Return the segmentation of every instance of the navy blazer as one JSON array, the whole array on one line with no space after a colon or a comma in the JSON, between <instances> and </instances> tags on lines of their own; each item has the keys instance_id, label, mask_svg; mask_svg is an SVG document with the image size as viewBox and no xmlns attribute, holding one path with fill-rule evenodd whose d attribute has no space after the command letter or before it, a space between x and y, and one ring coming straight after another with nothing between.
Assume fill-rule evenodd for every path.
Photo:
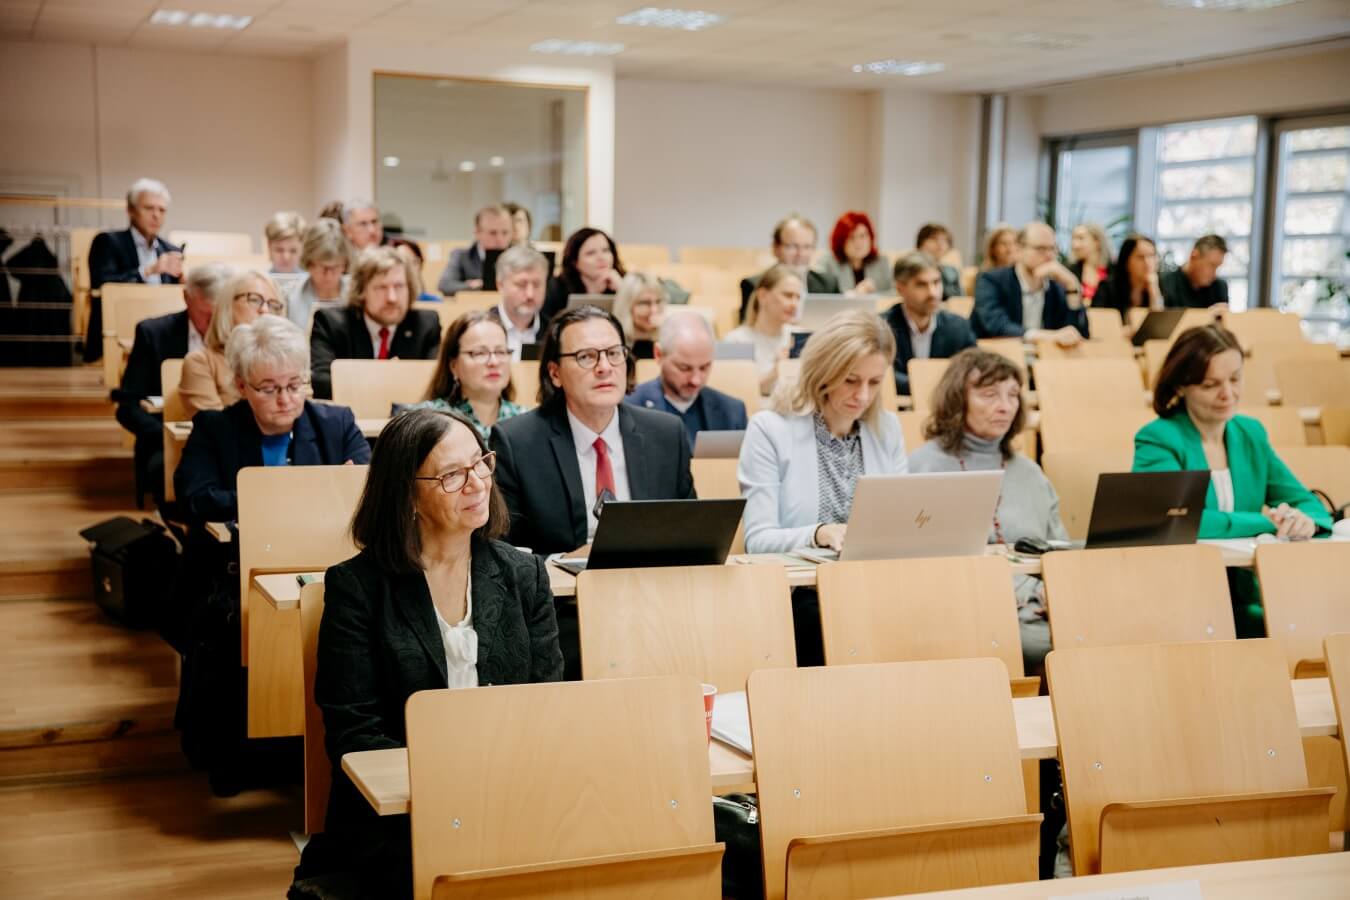
<instances>
[{"instance_id":1,"label":"navy blazer","mask_svg":"<svg viewBox=\"0 0 1350 900\"><path fill-rule=\"evenodd\" d=\"M98 290L105 283L143 283L139 269L140 265L131 229L101 232L92 240L88 256L91 289ZM101 301L100 297L90 297L90 314L85 347L85 361L93 361L102 357L102 322ZM179 251L180 248L157 236L153 244L160 254ZM179 283L179 278L162 273L160 283Z\"/></svg>"},{"instance_id":2,"label":"navy blazer","mask_svg":"<svg viewBox=\"0 0 1350 900\"><path fill-rule=\"evenodd\" d=\"M320 309L315 311L310 339L313 392L316 399L332 399L331 365L334 359L375 359L375 350L361 307L344 306L340 308ZM434 311L413 309L410 305L405 317L392 331L388 357L403 359L436 359L440 347L441 331L439 316Z\"/></svg>"},{"instance_id":3,"label":"navy blazer","mask_svg":"<svg viewBox=\"0 0 1350 900\"><path fill-rule=\"evenodd\" d=\"M159 441L161 437L161 419L140 409L140 401L146 397L162 395L161 364L166 359L182 359L187 352L190 323L186 310L141 321L136 326L134 341L120 387L112 392L112 398L117 402L116 419L134 435Z\"/></svg>"},{"instance_id":4,"label":"navy blazer","mask_svg":"<svg viewBox=\"0 0 1350 900\"><path fill-rule=\"evenodd\" d=\"M930 344L930 358L950 358L965 349L977 346L977 341L970 323L959 315L940 309L936 312L936 321ZM896 303L883 315L895 336L896 354L894 360L894 375L898 394L910 395L910 388L907 365L914 356L908 324L904 316L902 303Z\"/></svg>"},{"instance_id":5,"label":"navy blazer","mask_svg":"<svg viewBox=\"0 0 1350 900\"><path fill-rule=\"evenodd\" d=\"M1010 337L1020 337L1024 334L1023 317L1022 288L1014 266L980 272L976 284L974 309L971 322L977 338ZM1056 282L1047 278L1041 328L1053 330L1072 325L1085 337L1089 336L1086 308L1070 309L1064 288Z\"/></svg>"},{"instance_id":6,"label":"navy blazer","mask_svg":"<svg viewBox=\"0 0 1350 900\"><path fill-rule=\"evenodd\" d=\"M177 498L196 522L229 522L237 519L237 475L242 468L262 466L262 436L248 402L241 400L222 410L203 410L194 417L192 432L184 448L174 479ZM293 425L289 464L299 466L315 465L366 464L370 459L370 446L357 427L352 411L346 407L318 404L306 401L302 412Z\"/></svg>"},{"instance_id":7,"label":"navy blazer","mask_svg":"<svg viewBox=\"0 0 1350 900\"><path fill-rule=\"evenodd\" d=\"M625 399L626 403L643 408L657 410L675 415L680 418L683 423L691 450L697 433L702 430L745 430L748 422L745 404L740 400L706 386L700 390L694 402L685 412L681 412L669 402L664 393L659 377L639 385Z\"/></svg>"},{"instance_id":8,"label":"navy blazer","mask_svg":"<svg viewBox=\"0 0 1350 900\"><path fill-rule=\"evenodd\" d=\"M548 405L500 422L492 429L490 443L497 456L496 480L511 516L510 542L543 555L572 550L586 543L588 511L575 448L563 398L559 395ZM631 499L691 499L696 497L690 467L690 449L679 419L666 413L623 404L617 408Z\"/></svg>"}]
</instances>

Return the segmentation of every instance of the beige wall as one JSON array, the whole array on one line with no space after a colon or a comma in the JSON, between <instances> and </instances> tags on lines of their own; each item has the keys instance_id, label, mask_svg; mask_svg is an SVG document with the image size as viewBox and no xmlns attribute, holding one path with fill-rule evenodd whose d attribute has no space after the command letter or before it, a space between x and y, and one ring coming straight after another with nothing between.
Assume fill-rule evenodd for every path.
<instances>
[{"instance_id":1,"label":"beige wall","mask_svg":"<svg viewBox=\"0 0 1350 900\"><path fill-rule=\"evenodd\" d=\"M0 108L5 109L4 152L0 156L0 171L11 180L21 176L68 180L79 193L117 198L137 176L157 177L169 186L174 201L168 222L169 229L244 231L257 235L273 210L292 208L313 215L311 66L307 60L282 60L56 44L0 42Z\"/></svg>"}]
</instances>

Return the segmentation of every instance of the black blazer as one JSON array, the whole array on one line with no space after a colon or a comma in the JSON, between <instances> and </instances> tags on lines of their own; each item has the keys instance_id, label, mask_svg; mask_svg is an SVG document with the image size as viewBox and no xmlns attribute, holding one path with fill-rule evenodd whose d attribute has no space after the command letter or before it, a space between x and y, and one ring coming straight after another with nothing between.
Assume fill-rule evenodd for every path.
<instances>
[{"instance_id":1,"label":"black blazer","mask_svg":"<svg viewBox=\"0 0 1350 900\"><path fill-rule=\"evenodd\" d=\"M316 310L310 339L313 390L316 399L332 399L331 365L334 359L374 359L376 353L360 307L347 307ZM441 333L439 316L433 311L410 308L391 336L389 357L403 359L436 359L440 347Z\"/></svg>"},{"instance_id":2,"label":"black blazer","mask_svg":"<svg viewBox=\"0 0 1350 900\"><path fill-rule=\"evenodd\" d=\"M161 364L166 359L183 358L187 352L190 323L187 310L141 321L136 327L134 341L120 387L111 394L117 403L116 418L133 435L159 440L161 435L161 419L141 409L139 403L145 397L162 395Z\"/></svg>"},{"instance_id":3,"label":"black blazer","mask_svg":"<svg viewBox=\"0 0 1350 900\"><path fill-rule=\"evenodd\" d=\"M103 232L95 236L90 246L88 257L91 289L97 290L105 283L141 283L140 266L131 229ZM90 314L85 347L85 361L100 359L102 352L102 324L101 301L100 297L90 297ZM153 244L160 254L179 251L180 248L157 236ZM180 283L177 277L165 274L160 276L161 283Z\"/></svg>"},{"instance_id":4,"label":"black blazer","mask_svg":"<svg viewBox=\"0 0 1350 900\"><path fill-rule=\"evenodd\" d=\"M510 542L542 555L572 550L586 543L588 511L574 444L562 397L557 397L549 405L497 423L489 439L497 457L496 479L511 515ZM631 499L690 499L696 497L690 467L690 451L681 420L670 414L620 403L618 412Z\"/></svg>"},{"instance_id":5,"label":"black blazer","mask_svg":"<svg viewBox=\"0 0 1350 900\"><path fill-rule=\"evenodd\" d=\"M351 752L406 746L405 704L413 692L447 688L445 653L427 583L421 572L401 574L384 570L367 550L326 570L325 607L319 630L314 698L324 715L325 743L333 774L324 835L304 853L299 874L305 878L340 867L398 884L409 878L407 816L380 818L341 771L342 756ZM519 552L506 543L475 538L472 543L472 623L478 639L477 672L480 686L561 681L563 665L551 588L541 559Z\"/></svg>"},{"instance_id":6,"label":"black blazer","mask_svg":"<svg viewBox=\"0 0 1350 900\"><path fill-rule=\"evenodd\" d=\"M200 411L193 419L193 430L184 448L174 479L177 500L196 522L227 522L237 519L237 475L242 468L263 465L262 437L247 401L241 400L224 409ZM293 425L290 459L292 465L337 465L349 462L364 464L370 461L370 446L356 425L352 411L346 407L317 404L306 401L302 412Z\"/></svg>"},{"instance_id":7,"label":"black blazer","mask_svg":"<svg viewBox=\"0 0 1350 900\"><path fill-rule=\"evenodd\" d=\"M834 275L813 269L809 269L807 273L807 283L804 290L809 294L822 294L841 293L837 279ZM740 320L744 321L750 298L764 273L742 279L740 283L741 299L740 314Z\"/></svg>"},{"instance_id":8,"label":"black blazer","mask_svg":"<svg viewBox=\"0 0 1350 900\"><path fill-rule=\"evenodd\" d=\"M930 345L930 358L950 358L965 349L977 346L975 334L967 320L953 313L939 309L936 313L936 322ZM898 393L908 395L910 391L907 363L914 356L909 328L904 316L902 303L896 303L883 315L895 336L896 352L894 363L894 375Z\"/></svg>"},{"instance_id":9,"label":"black blazer","mask_svg":"<svg viewBox=\"0 0 1350 900\"><path fill-rule=\"evenodd\" d=\"M562 275L550 278L546 289L545 298L539 314L541 330L538 340L542 341L542 327L546 326L556 314L566 309L569 297L574 294L586 294L590 293L579 280L566 275ZM604 294L613 294L613 291L605 291Z\"/></svg>"},{"instance_id":10,"label":"black blazer","mask_svg":"<svg viewBox=\"0 0 1350 900\"><path fill-rule=\"evenodd\" d=\"M977 337L986 338L1011 336L1020 337L1024 334L1023 320L1022 289L1014 266L980 272L976 282L974 310L972 314L971 324ZM1089 336L1086 308L1070 309L1064 288L1056 282L1046 279L1042 327L1051 331L1071 324L1085 337Z\"/></svg>"}]
</instances>

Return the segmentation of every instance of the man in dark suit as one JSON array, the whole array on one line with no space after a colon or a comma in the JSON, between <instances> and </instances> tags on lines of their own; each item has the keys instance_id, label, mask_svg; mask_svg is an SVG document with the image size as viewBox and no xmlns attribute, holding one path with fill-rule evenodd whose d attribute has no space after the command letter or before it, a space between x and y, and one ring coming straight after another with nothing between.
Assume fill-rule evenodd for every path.
<instances>
[{"instance_id":1,"label":"man in dark suit","mask_svg":"<svg viewBox=\"0 0 1350 900\"><path fill-rule=\"evenodd\" d=\"M142 409L140 403L148 397L162 395L161 364L167 359L182 359L190 350L202 348L213 310L214 292L229 272L221 264L207 264L191 269L183 287L185 309L179 312L141 321L136 328L134 341L120 387L111 394L117 405L115 416L118 422L136 438L135 457L137 503L148 490L161 504L163 500L163 443L161 418Z\"/></svg>"},{"instance_id":2,"label":"man in dark suit","mask_svg":"<svg viewBox=\"0 0 1350 900\"><path fill-rule=\"evenodd\" d=\"M182 251L159 236L170 201L169 191L162 183L149 179L138 179L127 192L127 207L130 227L123 231L102 232L91 242L88 259L91 290L98 291L104 283L178 283L182 276ZM94 295L90 300L90 315L85 342L85 362L101 359L103 330L101 299Z\"/></svg>"},{"instance_id":3,"label":"man in dark suit","mask_svg":"<svg viewBox=\"0 0 1350 900\"><path fill-rule=\"evenodd\" d=\"M1218 234L1208 234L1196 240L1186 263L1163 274L1159 284L1168 308L1217 308L1222 311L1227 311L1229 297L1227 282L1217 274L1225 259L1228 249L1226 241Z\"/></svg>"},{"instance_id":4,"label":"man in dark suit","mask_svg":"<svg viewBox=\"0 0 1350 900\"><path fill-rule=\"evenodd\" d=\"M679 419L666 413L622 403L635 366L618 321L608 312L585 306L565 310L548 323L541 350L541 404L537 409L498 423L492 430L491 445L497 456L496 480L511 516L510 542L542 555L568 551L586 544L597 530L597 498L610 497L618 500L685 499L695 498L688 443ZM560 637L565 663L565 678L580 677L576 605L564 605L558 610Z\"/></svg>"},{"instance_id":5,"label":"man in dark suit","mask_svg":"<svg viewBox=\"0 0 1350 900\"><path fill-rule=\"evenodd\" d=\"M805 271L805 290L808 294L841 293L836 277L832 275L809 268L817 247L818 237L814 224L803 216L792 214L780 221L774 228L773 235L772 252L779 263ZM740 286L742 298L739 317L744 320L749 300L763 273L741 279Z\"/></svg>"},{"instance_id":6,"label":"man in dark suit","mask_svg":"<svg viewBox=\"0 0 1350 900\"><path fill-rule=\"evenodd\" d=\"M914 252L898 258L894 267L894 281L900 301L891 307L884 316L895 336L896 354L894 361L894 375L898 394L910 395L910 387L907 366L910 359L949 358L967 348L978 346L975 336L968 321L962 317L939 308L944 294L943 276L937 261L926 253Z\"/></svg>"},{"instance_id":7,"label":"man in dark suit","mask_svg":"<svg viewBox=\"0 0 1350 900\"><path fill-rule=\"evenodd\" d=\"M433 311L412 309L410 285L416 282L411 264L390 247L373 247L361 252L352 278L349 297L353 302L342 308L316 310L310 340L314 397L332 400L331 362L336 359L435 359L440 348L441 333L439 316Z\"/></svg>"},{"instance_id":8,"label":"man in dark suit","mask_svg":"<svg viewBox=\"0 0 1350 900\"><path fill-rule=\"evenodd\" d=\"M972 325L978 338L1022 337L1029 341L1051 339L1063 346L1074 346L1089 335L1086 308L1082 305L1081 286L1077 278L1059 262L1055 233L1046 223L1034 222L1025 226L1018 235L1020 254L1018 262L1010 267L982 272L977 279Z\"/></svg>"},{"instance_id":9,"label":"man in dark suit","mask_svg":"<svg viewBox=\"0 0 1350 900\"><path fill-rule=\"evenodd\" d=\"M468 247L454 250L437 286L441 294L448 296L467 290L482 290L484 286L484 266L487 250L503 251L511 244L512 222L510 214L501 206L489 206L477 211L474 221L474 243Z\"/></svg>"},{"instance_id":10,"label":"man in dark suit","mask_svg":"<svg viewBox=\"0 0 1350 900\"><path fill-rule=\"evenodd\" d=\"M706 319L698 313L676 307L676 311L667 316L662 323L653 353L660 367L659 377L639 385L625 400L629 405L671 413L682 419L691 450L699 430L743 430L748 426L745 404L740 400L706 386L714 361L714 335Z\"/></svg>"}]
</instances>

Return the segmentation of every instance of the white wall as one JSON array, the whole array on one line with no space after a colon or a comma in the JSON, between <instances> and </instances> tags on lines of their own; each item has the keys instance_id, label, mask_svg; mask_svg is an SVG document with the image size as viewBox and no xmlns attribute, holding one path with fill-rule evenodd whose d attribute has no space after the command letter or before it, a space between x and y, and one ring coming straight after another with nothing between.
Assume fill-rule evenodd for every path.
<instances>
[{"instance_id":1,"label":"white wall","mask_svg":"<svg viewBox=\"0 0 1350 900\"><path fill-rule=\"evenodd\" d=\"M151 175L167 183L173 195L168 229L242 231L258 236L267 218L277 209L294 209L313 216L311 67L308 61L22 42L0 42L0 104L4 119L0 174L11 180L25 176L65 181L83 196L119 197L134 178ZM120 213L112 213L108 225L126 221Z\"/></svg>"}]
</instances>

